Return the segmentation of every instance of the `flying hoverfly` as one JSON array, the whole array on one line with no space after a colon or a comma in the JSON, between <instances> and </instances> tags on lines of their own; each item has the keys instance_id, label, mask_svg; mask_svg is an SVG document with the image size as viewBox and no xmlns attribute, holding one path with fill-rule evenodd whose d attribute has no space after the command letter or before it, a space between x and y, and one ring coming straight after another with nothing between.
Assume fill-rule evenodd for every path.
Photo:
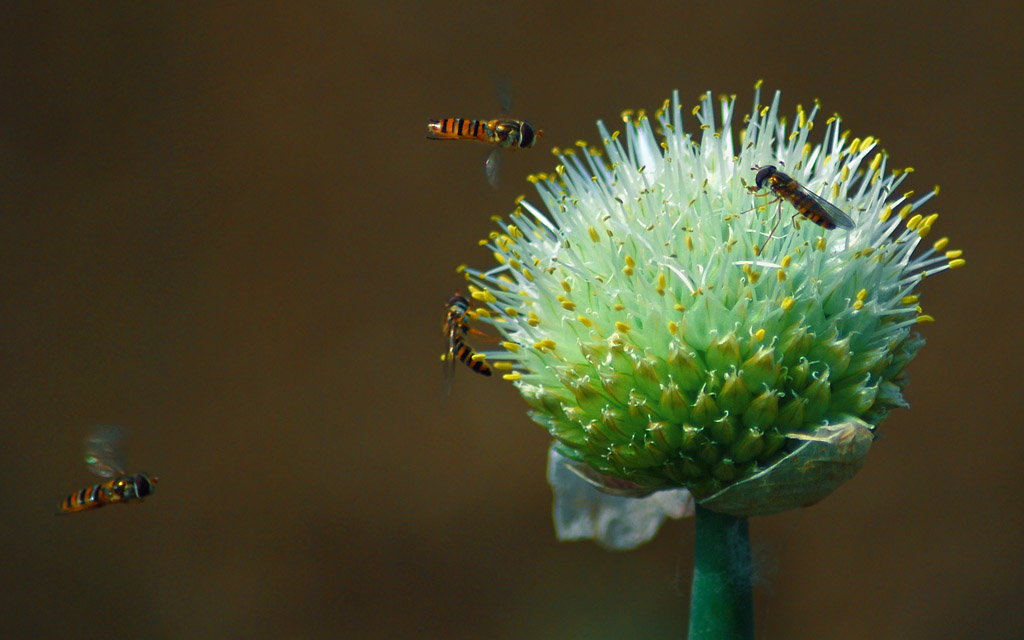
<instances>
[{"instance_id":1,"label":"flying hoverfly","mask_svg":"<svg viewBox=\"0 0 1024 640\"><path fill-rule=\"evenodd\" d=\"M69 514L101 507L111 503L142 501L144 497L152 494L157 478L145 473L129 475L124 471L121 442L122 432L121 428L110 426L100 426L94 428L85 442L85 461L90 471L97 476L110 479L105 482L83 489L68 496L60 503L57 515Z\"/></svg>"},{"instance_id":2,"label":"flying hoverfly","mask_svg":"<svg viewBox=\"0 0 1024 640\"><path fill-rule=\"evenodd\" d=\"M772 164L762 167L754 166L758 171L755 178L756 187L748 187L753 193L766 187L777 197L763 206L767 206L779 202L777 220L762 248L770 241L782 217L781 209L783 200L790 203L797 211L791 218L795 225L797 215L801 216L826 229L840 228L845 229L854 229L855 222L835 205L804 187L788 175L780 171ZM764 196L768 193L754 193L755 196Z\"/></svg>"},{"instance_id":3,"label":"flying hoverfly","mask_svg":"<svg viewBox=\"0 0 1024 640\"><path fill-rule=\"evenodd\" d=\"M457 118L433 119L428 122L427 138L434 140L476 140L496 146L487 157L485 167L488 183L497 188L501 149L507 148L529 148L534 146L537 138L544 134L525 121L505 117L510 105L509 93L500 90L502 101L502 117L489 120L481 120Z\"/></svg>"},{"instance_id":4,"label":"flying hoverfly","mask_svg":"<svg viewBox=\"0 0 1024 640\"><path fill-rule=\"evenodd\" d=\"M466 319L471 305L470 300L458 293L448 299L446 313L443 327L445 342L445 352L442 357L444 365L443 374L443 390L450 395L454 378L455 366L455 359L460 360L474 371L486 376L492 375L492 369L482 360L473 358L475 354L472 348L465 343L464 338L470 333L491 340L495 340L491 336L470 327Z\"/></svg>"}]
</instances>

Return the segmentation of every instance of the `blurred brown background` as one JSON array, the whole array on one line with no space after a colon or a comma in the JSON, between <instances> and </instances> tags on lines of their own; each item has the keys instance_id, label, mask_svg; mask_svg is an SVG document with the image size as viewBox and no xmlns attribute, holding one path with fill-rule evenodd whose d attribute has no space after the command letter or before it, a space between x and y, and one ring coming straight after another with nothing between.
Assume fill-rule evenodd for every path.
<instances>
[{"instance_id":1,"label":"blurred brown background","mask_svg":"<svg viewBox=\"0 0 1024 640\"><path fill-rule=\"evenodd\" d=\"M615 555L588 543L556 543L544 470L547 434L528 420L511 384L462 374L450 399L440 397L439 330L444 299L463 284L454 266L489 262L477 243L522 192L539 202L524 176L553 168L550 147L597 139L595 119L613 123L624 107L655 109L677 87L689 106L701 92L734 93L748 110L755 80L782 91L786 113L817 98L857 135L877 135L897 166L915 166L906 188L942 187L936 232L965 250L968 266L924 284L923 304L939 321L922 329L929 343L911 367L910 409L893 413L860 476L817 507L752 522L757 571L756 614L760 638L1017 638L1024 632L1022 557L1021 283L1020 188L1021 20L1009 5L848 3L826 10L759 1L715 7L644 2L607 11L584 2L511 5L366 3L224 7L85 4L6 11L0 30L0 247L3 464L0 626L5 637L234 638L680 638L685 632L692 560L692 521L671 522L648 547ZM130 464L162 476L157 493L144 504L60 518L51 515L64 494L93 483L80 458L82 436L96 422L129 426ZM547 135L533 151L506 155L501 189L492 191L483 178L483 145L428 143L423 128L431 116L493 117L499 109L494 79L504 74L514 89L513 113L543 128Z\"/></svg>"}]
</instances>

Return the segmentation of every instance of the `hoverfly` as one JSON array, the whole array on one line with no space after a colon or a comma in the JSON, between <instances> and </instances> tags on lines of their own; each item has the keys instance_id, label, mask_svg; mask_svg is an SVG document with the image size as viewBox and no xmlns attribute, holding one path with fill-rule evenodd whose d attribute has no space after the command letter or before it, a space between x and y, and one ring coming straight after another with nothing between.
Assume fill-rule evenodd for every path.
<instances>
[{"instance_id":1,"label":"hoverfly","mask_svg":"<svg viewBox=\"0 0 1024 640\"><path fill-rule=\"evenodd\" d=\"M769 195L765 193L755 193L766 185L770 191L776 198L764 206L779 202L777 220L762 248L768 244L781 219L782 200L788 202L798 211L791 217L794 224L798 215L806 218L825 229L841 228L846 229L854 229L855 222L835 205L804 187L795 180L772 165L762 167L754 166L758 171L755 178L756 187L747 187L757 196Z\"/></svg>"},{"instance_id":2,"label":"hoverfly","mask_svg":"<svg viewBox=\"0 0 1024 640\"><path fill-rule=\"evenodd\" d=\"M488 181L493 187L497 186L501 149L506 148L531 148L543 133L524 121L505 117L511 104L507 92L501 90L502 106L502 117L489 120L480 120L457 118L433 119L428 122L427 138L434 140L477 140L496 146L487 157L485 168Z\"/></svg>"},{"instance_id":3,"label":"hoverfly","mask_svg":"<svg viewBox=\"0 0 1024 640\"><path fill-rule=\"evenodd\" d=\"M98 508L110 503L139 501L151 494L158 479L145 473L127 475L124 470L121 442L122 429L111 426L100 426L94 428L85 442L85 461L90 471L98 476L110 479L105 482L83 489L68 496L60 503L57 515L73 513Z\"/></svg>"},{"instance_id":4,"label":"hoverfly","mask_svg":"<svg viewBox=\"0 0 1024 640\"><path fill-rule=\"evenodd\" d=\"M482 360L473 358L476 352L464 342L464 338L471 332L488 340L495 340L491 336L470 327L466 319L471 304L469 299L457 293L448 299L445 319L443 327L445 342L445 352L442 357L444 365L443 374L443 386L445 393L450 394L452 387L454 376L456 357L476 372L489 377L492 373L491 368Z\"/></svg>"}]
</instances>

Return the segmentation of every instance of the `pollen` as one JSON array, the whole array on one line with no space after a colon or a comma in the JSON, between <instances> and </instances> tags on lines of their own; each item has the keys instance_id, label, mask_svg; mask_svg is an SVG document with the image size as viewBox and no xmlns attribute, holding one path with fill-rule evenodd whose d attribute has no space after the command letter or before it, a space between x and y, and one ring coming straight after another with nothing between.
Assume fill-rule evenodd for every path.
<instances>
[{"instance_id":1,"label":"pollen","mask_svg":"<svg viewBox=\"0 0 1024 640\"><path fill-rule=\"evenodd\" d=\"M679 328L678 324L674 321L669 321L667 325L669 332L673 335L679 335Z\"/></svg>"},{"instance_id":2,"label":"pollen","mask_svg":"<svg viewBox=\"0 0 1024 640\"><path fill-rule=\"evenodd\" d=\"M519 353L519 345L513 342L507 341L501 343L502 347L511 352L515 353Z\"/></svg>"},{"instance_id":3,"label":"pollen","mask_svg":"<svg viewBox=\"0 0 1024 640\"><path fill-rule=\"evenodd\" d=\"M881 222L885 222L890 218L892 214L892 209L890 205L886 205L880 215L879 218Z\"/></svg>"},{"instance_id":4,"label":"pollen","mask_svg":"<svg viewBox=\"0 0 1024 640\"><path fill-rule=\"evenodd\" d=\"M589 238L595 243L597 243L601 240L597 232L593 226L589 226L588 230Z\"/></svg>"},{"instance_id":5,"label":"pollen","mask_svg":"<svg viewBox=\"0 0 1024 640\"><path fill-rule=\"evenodd\" d=\"M542 350L546 349L550 350L554 350L558 343L550 339L545 339L535 343L534 348L538 350Z\"/></svg>"},{"instance_id":6,"label":"pollen","mask_svg":"<svg viewBox=\"0 0 1024 640\"><path fill-rule=\"evenodd\" d=\"M493 256L494 258L498 263L503 265L507 263L505 256L499 252L493 252Z\"/></svg>"},{"instance_id":7,"label":"pollen","mask_svg":"<svg viewBox=\"0 0 1024 640\"><path fill-rule=\"evenodd\" d=\"M563 298L558 300L563 308L570 311L575 310L576 304L569 300ZM561 296L558 297L561 298Z\"/></svg>"},{"instance_id":8,"label":"pollen","mask_svg":"<svg viewBox=\"0 0 1024 640\"><path fill-rule=\"evenodd\" d=\"M625 309L625 305L621 303L617 303L613 305L613 309L617 311L621 311Z\"/></svg>"},{"instance_id":9,"label":"pollen","mask_svg":"<svg viewBox=\"0 0 1024 640\"><path fill-rule=\"evenodd\" d=\"M857 311L861 310L864 306L864 302L861 300L855 300L852 306L853 309Z\"/></svg>"},{"instance_id":10,"label":"pollen","mask_svg":"<svg viewBox=\"0 0 1024 640\"><path fill-rule=\"evenodd\" d=\"M930 323L936 320L930 315L923 314L916 317L916 323Z\"/></svg>"},{"instance_id":11,"label":"pollen","mask_svg":"<svg viewBox=\"0 0 1024 640\"><path fill-rule=\"evenodd\" d=\"M519 372L512 372L514 373L505 374L502 376L504 380L515 381L519 381L522 377Z\"/></svg>"},{"instance_id":12,"label":"pollen","mask_svg":"<svg viewBox=\"0 0 1024 640\"><path fill-rule=\"evenodd\" d=\"M528 324L535 327L540 324L540 320L538 316L532 311L530 311L528 317Z\"/></svg>"},{"instance_id":13,"label":"pollen","mask_svg":"<svg viewBox=\"0 0 1024 640\"><path fill-rule=\"evenodd\" d=\"M502 370L509 371L513 369L513 362L501 361L491 363L491 367L497 370Z\"/></svg>"},{"instance_id":14,"label":"pollen","mask_svg":"<svg viewBox=\"0 0 1024 640\"><path fill-rule=\"evenodd\" d=\"M486 358L486 354L478 353L475 354L471 356L471 358L474 362L480 362L485 360Z\"/></svg>"},{"instance_id":15,"label":"pollen","mask_svg":"<svg viewBox=\"0 0 1024 640\"><path fill-rule=\"evenodd\" d=\"M916 214L906 222L906 227L911 230L915 230L920 225L923 218L920 214Z\"/></svg>"},{"instance_id":16,"label":"pollen","mask_svg":"<svg viewBox=\"0 0 1024 640\"><path fill-rule=\"evenodd\" d=\"M780 306L783 310L788 311L794 306L795 302L794 298L787 296L782 302Z\"/></svg>"},{"instance_id":17,"label":"pollen","mask_svg":"<svg viewBox=\"0 0 1024 640\"><path fill-rule=\"evenodd\" d=\"M631 327L628 324L618 321L615 324L616 329L624 333L627 333L631 331Z\"/></svg>"},{"instance_id":18,"label":"pollen","mask_svg":"<svg viewBox=\"0 0 1024 640\"><path fill-rule=\"evenodd\" d=\"M962 253L962 250L952 250L945 253L945 257L949 259L953 259L961 257Z\"/></svg>"},{"instance_id":19,"label":"pollen","mask_svg":"<svg viewBox=\"0 0 1024 640\"><path fill-rule=\"evenodd\" d=\"M906 220L907 217L913 209L913 204L907 204L900 209L898 213L901 219Z\"/></svg>"},{"instance_id":20,"label":"pollen","mask_svg":"<svg viewBox=\"0 0 1024 640\"><path fill-rule=\"evenodd\" d=\"M949 241L948 237L944 237L934 243L933 248L938 252L942 252L948 245Z\"/></svg>"},{"instance_id":21,"label":"pollen","mask_svg":"<svg viewBox=\"0 0 1024 640\"><path fill-rule=\"evenodd\" d=\"M949 262L948 267L952 269L960 268L966 264L966 259L956 259Z\"/></svg>"},{"instance_id":22,"label":"pollen","mask_svg":"<svg viewBox=\"0 0 1024 640\"><path fill-rule=\"evenodd\" d=\"M582 315L577 315L577 319L580 323L589 328L593 326L593 322L587 317Z\"/></svg>"}]
</instances>

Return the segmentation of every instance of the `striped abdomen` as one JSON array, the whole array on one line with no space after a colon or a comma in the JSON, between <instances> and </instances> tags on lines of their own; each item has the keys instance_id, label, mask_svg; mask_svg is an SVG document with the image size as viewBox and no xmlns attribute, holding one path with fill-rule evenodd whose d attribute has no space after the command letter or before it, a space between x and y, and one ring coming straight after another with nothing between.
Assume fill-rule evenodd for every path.
<instances>
[{"instance_id":1,"label":"striped abdomen","mask_svg":"<svg viewBox=\"0 0 1024 640\"><path fill-rule=\"evenodd\" d=\"M473 360L472 357L476 353L462 340L462 336L456 334L453 338L454 351L457 357L461 361L474 371L486 376L491 376L491 368L482 360Z\"/></svg>"},{"instance_id":2,"label":"striped abdomen","mask_svg":"<svg viewBox=\"0 0 1024 640\"><path fill-rule=\"evenodd\" d=\"M88 487L81 490L68 496L60 503L60 513L72 513L101 507L110 502L109 495L106 485L110 483L104 483Z\"/></svg>"},{"instance_id":3,"label":"striped abdomen","mask_svg":"<svg viewBox=\"0 0 1024 640\"><path fill-rule=\"evenodd\" d=\"M428 124L427 138L441 140L453 140L466 139L479 140L485 142L492 142L492 130L485 121L459 118L448 118L430 120Z\"/></svg>"},{"instance_id":4,"label":"striped abdomen","mask_svg":"<svg viewBox=\"0 0 1024 640\"><path fill-rule=\"evenodd\" d=\"M786 184L773 185L773 191L794 206L800 214L814 223L826 229L833 229L837 226L814 198L810 197L806 191L793 179Z\"/></svg>"}]
</instances>

